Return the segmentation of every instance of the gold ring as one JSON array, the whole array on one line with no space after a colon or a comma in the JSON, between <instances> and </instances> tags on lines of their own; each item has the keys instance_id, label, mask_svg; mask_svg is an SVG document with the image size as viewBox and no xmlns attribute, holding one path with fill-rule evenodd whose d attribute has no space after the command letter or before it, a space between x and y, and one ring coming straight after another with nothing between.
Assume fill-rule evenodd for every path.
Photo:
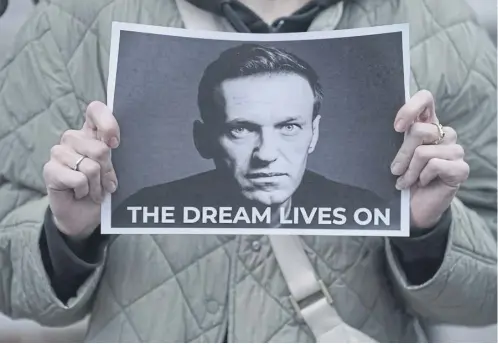
<instances>
[{"instance_id":1,"label":"gold ring","mask_svg":"<svg viewBox=\"0 0 498 344\"><path fill-rule=\"evenodd\" d=\"M437 140L436 140L431 144L436 145L437 145L441 143L444 140L445 136L445 132L443 126L439 123L431 123L434 125L438 128L439 136Z\"/></svg>"},{"instance_id":2,"label":"gold ring","mask_svg":"<svg viewBox=\"0 0 498 344\"><path fill-rule=\"evenodd\" d=\"M77 161L75 164L74 168L72 169L75 171L79 171L79 166L82 161L87 157L85 156L81 156Z\"/></svg>"}]
</instances>

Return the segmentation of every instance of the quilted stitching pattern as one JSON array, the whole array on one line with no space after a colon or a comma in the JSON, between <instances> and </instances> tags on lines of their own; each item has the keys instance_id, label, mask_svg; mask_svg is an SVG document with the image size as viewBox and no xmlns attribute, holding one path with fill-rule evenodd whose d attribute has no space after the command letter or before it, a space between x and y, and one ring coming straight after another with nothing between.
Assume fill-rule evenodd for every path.
<instances>
[{"instance_id":1,"label":"quilted stitching pattern","mask_svg":"<svg viewBox=\"0 0 498 344\"><path fill-rule=\"evenodd\" d=\"M87 341L109 341L165 341L208 342L221 341L227 328L230 341L261 342L314 342L309 329L297 320L290 305L287 289L266 237L152 236L119 236L108 249L106 270L98 269L67 307L60 305L51 291L37 252L37 233L46 203L41 171L50 149L64 130L81 126L86 105L93 100L105 100L110 21L115 20L179 27L183 26L172 0L104 0L98 1L46 0L24 28L19 41L0 69L0 188L0 260L1 264L0 308L15 316L29 316L41 322L60 325L81 318L102 272L95 297ZM311 261L333 296L339 312L346 322L380 341L414 341L412 318L406 306L420 314L467 322L481 322L490 317L488 304L496 304L496 241L491 240L486 228L496 228L496 160L488 160L496 155L496 115L483 122L483 114L496 113L496 56L490 42L477 35L475 21L460 2L395 0L349 0L338 28L370 26L410 21L411 25L411 93L426 87L435 94L438 114L442 121L459 129L460 139L466 148L473 176L463 187L453 208L455 217L450 249L437 276L425 286L407 286L388 243L374 238L303 238ZM462 296L461 284L483 285L481 292ZM465 319L452 314L467 299ZM254 250L252 244L257 239L261 244L260 250ZM480 209L481 218L465 206ZM480 271L478 278L467 271Z\"/></svg>"},{"instance_id":2,"label":"quilted stitching pattern","mask_svg":"<svg viewBox=\"0 0 498 344\"><path fill-rule=\"evenodd\" d=\"M104 286L96 300L103 300L105 306L97 305L92 323L96 324L88 335L88 340L101 341L100 334L109 332L109 327L115 326L115 317L125 314L125 318L119 321L129 325L141 341L148 342L162 341L166 338L182 338L187 342L198 340L205 342L214 340L214 337L207 337L207 331L216 336L216 329L224 319L226 303L225 293L217 287L223 277L212 268L228 272L226 251L222 248L226 241L213 237L199 237L192 240L188 237L137 236L132 238L124 236L116 239L111 248L107 269L109 273L104 275L103 282ZM168 258L168 254L175 252L177 247L184 247L186 252L190 249L198 248L194 260L191 254L184 256L187 260ZM122 255L112 252L126 252L134 264L122 264ZM150 309L157 309L157 305L163 305L169 309L163 312L149 312ZM135 271L136 266L148 266L140 272ZM116 331L112 340L118 340L120 333ZM202 283L204 294L199 294L199 287ZM228 285L228 273L225 276L225 284ZM137 284L137 280L151 282ZM183 322L177 323L176 318L181 318ZM177 324L170 327L162 324Z\"/></svg>"}]
</instances>

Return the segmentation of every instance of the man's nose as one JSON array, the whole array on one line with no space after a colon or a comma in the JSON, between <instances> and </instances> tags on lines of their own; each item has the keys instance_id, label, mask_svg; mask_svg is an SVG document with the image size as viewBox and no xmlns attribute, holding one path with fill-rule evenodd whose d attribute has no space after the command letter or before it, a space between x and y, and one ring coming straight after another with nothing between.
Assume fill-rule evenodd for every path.
<instances>
[{"instance_id":1,"label":"man's nose","mask_svg":"<svg viewBox=\"0 0 498 344\"><path fill-rule=\"evenodd\" d=\"M276 160L278 155L277 144L277 139L275 133L269 130L263 130L261 133L258 141L259 141L255 148L254 155L255 158L261 161L268 162L272 162Z\"/></svg>"}]
</instances>

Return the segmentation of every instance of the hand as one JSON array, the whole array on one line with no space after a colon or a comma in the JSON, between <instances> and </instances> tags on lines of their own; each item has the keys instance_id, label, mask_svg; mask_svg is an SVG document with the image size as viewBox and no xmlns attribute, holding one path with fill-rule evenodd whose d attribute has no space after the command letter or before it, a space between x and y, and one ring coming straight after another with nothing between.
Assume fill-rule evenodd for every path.
<instances>
[{"instance_id":1,"label":"hand","mask_svg":"<svg viewBox=\"0 0 498 344\"><path fill-rule=\"evenodd\" d=\"M457 143L457 135L454 129L447 127L442 128L445 134L443 140L438 144L434 144L440 137L439 129L437 125L439 122L435 112L435 106L432 94L427 91L420 91L413 96L399 111L395 119L395 130L402 133L406 133L405 139L391 166L392 174L399 176L396 186L399 190L411 188L411 224L412 228L429 229L436 225L444 212L448 209L460 186L469 176L469 166L464 160L464 149Z\"/></svg>"},{"instance_id":2,"label":"hand","mask_svg":"<svg viewBox=\"0 0 498 344\"><path fill-rule=\"evenodd\" d=\"M80 130L69 130L63 133L60 143L52 147L50 159L44 166L44 177L48 193L50 207L53 214L55 223L60 231L73 238L85 238L91 235L100 222L100 205L106 192L113 193L117 187L117 178L110 157L110 149L119 147L120 133L118 123L109 109L102 102L93 102L87 108L84 124Z\"/></svg>"}]
</instances>

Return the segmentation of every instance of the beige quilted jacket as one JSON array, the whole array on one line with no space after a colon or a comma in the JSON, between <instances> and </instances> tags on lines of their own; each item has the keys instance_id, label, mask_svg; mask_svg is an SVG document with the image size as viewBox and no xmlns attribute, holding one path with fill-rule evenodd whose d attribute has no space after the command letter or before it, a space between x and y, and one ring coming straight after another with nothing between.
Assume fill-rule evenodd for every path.
<instances>
[{"instance_id":1,"label":"beige quilted jacket","mask_svg":"<svg viewBox=\"0 0 498 344\"><path fill-rule=\"evenodd\" d=\"M105 100L111 20L177 27L184 25L173 0L48 0L42 3L22 30L10 55L0 66L0 311L14 318L28 317L46 325L63 326L91 314L86 341L172 341L191 342L222 341L226 332L230 341L257 342L314 342L309 329L297 320L288 298L289 293L266 238L258 236L121 236L112 241L105 251L104 258L74 297L65 305L54 294L40 257L39 237L47 202L42 170L51 149L65 129L81 127L86 106L92 100ZM311 30L329 30L407 22L411 23L411 93L425 87L435 94L438 114L443 124L455 127L471 168L470 178L463 186L452 206L452 218L447 246L442 264L431 278L416 286L409 283L388 240L381 238L303 237L310 259L332 295L339 313L348 324L383 342L415 341L413 318L473 325L495 323L497 318L496 213L496 50L462 0L350 0L325 10L313 23Z\"/></svg>"}]
</instances>

